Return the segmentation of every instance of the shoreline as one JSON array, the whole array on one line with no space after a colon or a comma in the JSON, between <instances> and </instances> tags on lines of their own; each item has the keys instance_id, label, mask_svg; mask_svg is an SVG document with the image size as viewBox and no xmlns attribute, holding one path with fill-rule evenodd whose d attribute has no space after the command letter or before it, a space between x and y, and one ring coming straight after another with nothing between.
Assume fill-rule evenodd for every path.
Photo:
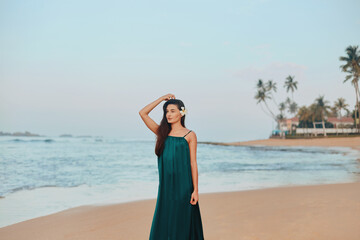
<instances>
[{"instance_id":1,"label":"shoreline","mask_svg":"<svg viewBox=\"0 0 360 240\"><path fill-rule=\"evenodd\" d=\"M218 145L235 146L293 146L302 146L306 147L308 146L331 147L349 147L360 151L360 137L339 137L335 138L320 138L298 139L262 139L246 141L228 142L202 142L202 143Z\"/></svg>"},{"instance_id":2,"label":"shoreline","mask_svg":"<svg viewBox=\"0 0 360 240\"><path fill-rule=\"evenodd\" d=\"M205 239L234 239L238 236L245 240L258 239L320 239L346 239L350 240L360 239L360 208L360 182L282 186L227 192L205 193L199 193L200 198L199 203L202 217ZM127 202L104 204L83 205L40 217L34 218L0 228L0 238L9 239L82 239L147 239L149 233L156 199L145 199ZM322 147L346 147L356 150L358 154L357 160L360 160L360 136L350 138L308 139L267 139L238 142L213 142L208 144L235 146L283 146Z\"/></svg>"},{"instance_id":3,"label":"shoreline","mask_svg":"<svg viewBox=\"0 0 360 240\"><path fill-rule=\"evenodd\" d=\"M360 162L360 137L339 137L335 138L325 138L303 139L263 139L246 141L232 142L201 142L207 144L229 146L282 146L286 147L290 146L307 147L329 147L327 148L336 147L340 147L351 148L357 152L358 159Z\"/></svg>"}]
</instances>

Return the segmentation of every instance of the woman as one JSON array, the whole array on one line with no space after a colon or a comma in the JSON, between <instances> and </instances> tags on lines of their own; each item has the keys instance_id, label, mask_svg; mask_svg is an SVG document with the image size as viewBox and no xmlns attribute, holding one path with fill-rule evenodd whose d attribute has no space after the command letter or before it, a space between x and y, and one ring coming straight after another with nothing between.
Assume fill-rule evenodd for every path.
<instances>
[{"instance_id":1,"label":"woman","mask_svg":"<svg viewBox=\"0 0 360 240\"><path fill-rule=\"evenodd\" d=\"M150 233L149 240L204 240L203 233L202 224L199 206L198 183L198 174L196 158L197 142L197 138L195 132L185 127L185 116L187 112L182 101L175 98L174 94L167 94L144 107L139 113L148 128L156 134L157 138L155 152L158 157L158 164L159 180L157 200ZM166 101L163 106L163 118L159 125L148 116L149 112L164 100Z\"/></svg>"}]
</instances>

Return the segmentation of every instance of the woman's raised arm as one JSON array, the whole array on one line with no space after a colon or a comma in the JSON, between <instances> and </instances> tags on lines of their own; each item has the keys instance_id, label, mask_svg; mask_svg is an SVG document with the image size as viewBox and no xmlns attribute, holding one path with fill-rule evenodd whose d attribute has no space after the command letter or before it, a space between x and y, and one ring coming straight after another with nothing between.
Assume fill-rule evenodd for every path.
<instances>
[{"instance_id":1,"label":"woman's raised arm","mask_svg":"<svg viewBox=\"0 0 360 240\"><path fill-rule=\"evenodd\" d=\"M167 94L157 99L151 103L147 105L142 109L139 112L139 114L146 125L150 130L156 134L157 134L157 130L159 126L154 120L150 118L148 114L160 103L164 100L166 100L166 101L172 98L176 99L175 98L175 95L171 94Z\"/></svg>"}]
</instances>

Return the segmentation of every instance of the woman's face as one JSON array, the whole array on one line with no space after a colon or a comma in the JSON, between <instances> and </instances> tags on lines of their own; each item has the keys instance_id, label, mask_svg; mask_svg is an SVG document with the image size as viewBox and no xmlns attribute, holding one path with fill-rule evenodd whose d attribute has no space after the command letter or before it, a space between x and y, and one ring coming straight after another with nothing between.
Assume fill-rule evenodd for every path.
<instances>
[{"instance_id":1,"label":"woman's face","mask_svg":"<svg viewBox=\"0 0 360 240\"><path fill-rule=\"evenodd\" d=\"M169 104L166 109L166 116L168 123L173 123L179 121L180 121L181 117L180 111L177 106L178 105L173 104Z\"/></svg>"}]
</instances>

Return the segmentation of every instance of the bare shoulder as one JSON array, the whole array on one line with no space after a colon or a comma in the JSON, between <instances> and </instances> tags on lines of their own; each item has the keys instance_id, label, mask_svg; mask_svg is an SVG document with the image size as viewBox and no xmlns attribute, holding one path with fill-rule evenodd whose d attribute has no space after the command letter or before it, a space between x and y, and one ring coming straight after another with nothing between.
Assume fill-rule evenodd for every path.
<instances>
[{"instance_id":1,"label":"bare shoulder","mask_svg":"<svg viewBox=\"0 0 360 240\"><path fill-rule=\"evenodd\" d=\"M191 130L191 132L189 132L187 136L188 136L189 142L197 142L197 136L195 132L196 131Z\"/></svg>"}]
</instances>

